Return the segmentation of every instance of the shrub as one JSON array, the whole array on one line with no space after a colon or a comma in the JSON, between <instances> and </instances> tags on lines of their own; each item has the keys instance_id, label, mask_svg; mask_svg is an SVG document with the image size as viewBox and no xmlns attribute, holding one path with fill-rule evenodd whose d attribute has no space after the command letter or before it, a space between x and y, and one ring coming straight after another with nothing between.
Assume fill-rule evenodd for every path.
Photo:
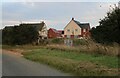
<instances>
[{"instance_id":1,"label":"shrub","mask_svg":"<svg viewBox=\"0 0 120 78\"><path fill-rule=\"evenodd\" d=\"M74 46L83 45L87 45L88 44L86 40L82 39L75 39L74 38L73 43Z\"/></svg>"},{"instance_id":2,"label":"shrub","mask_svg":"<svg viewBox=\"0 0 120 78\"><path fill-rule=\"evenodd\" d=\"M100 55L98 54L103 55L118 56L120 55L119 53L120 47L120 45L119 44L115 44L111 46L109 45L105 45L96 43L92 41L89 40L85 42L87 44L81 45L80 46L80 42L78 46L68 46L61 44L62 45L58 44L54 44L50 45L52 44L46 46L46 48L53 50L55 49L56 50L66 51L71 52L69 51L74 52L82 52L91 54Z\"/></svg>"},{"instance_id":3,"label":"shrub","mask_svg":"<svg viewBox=\"0 0 120 78\"><path fill-rule=\"evenodd\" d=\"M60 38L54 38L56 39L52 39L50 43L57 44L63 44L64 43L64 39Z\"/></svg>"},{"instance_id":4,"label":"shrub","mask_svg":"<svg viewBox=\"0 0 120 78\"><path fill-rule=\"evenodd\" d=\"M38 33L39 34L35 27L31 26L8 26L10 27L5 27L2 31L2 36L3 44L12 45L18 45L29 44L36 41L38 37Z\"/></svg>"}]
</instances>

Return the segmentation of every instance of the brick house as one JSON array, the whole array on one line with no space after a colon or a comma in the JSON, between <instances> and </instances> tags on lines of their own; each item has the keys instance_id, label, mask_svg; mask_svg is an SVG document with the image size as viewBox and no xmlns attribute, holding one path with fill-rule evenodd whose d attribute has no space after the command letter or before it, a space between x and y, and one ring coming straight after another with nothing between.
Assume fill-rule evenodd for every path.
<instances>
[{"instance_id":1,"label":"brick house","mask_svg":"<svg viewBox=\"0 0 120 78\"><path fill-rule=\"evenodd\" d=\"M64 37L67 38L88 38L90 34L89 32L90 28L90 24L88 23L81 23L78 21L74 20L74 18L72 18L72 20L68 23L64 29Z\"/></svg>"},{"instance_id":2,"label":"brick house","mask_svg":"<svg viewBox=\"0 0 120 78\"><path fill-rule=\"evenodd\" d=\"M48 38L61 38L62 36L62 30L57 30L53 28L50 28L48 31Z\"/></svg>"}]
</instances>

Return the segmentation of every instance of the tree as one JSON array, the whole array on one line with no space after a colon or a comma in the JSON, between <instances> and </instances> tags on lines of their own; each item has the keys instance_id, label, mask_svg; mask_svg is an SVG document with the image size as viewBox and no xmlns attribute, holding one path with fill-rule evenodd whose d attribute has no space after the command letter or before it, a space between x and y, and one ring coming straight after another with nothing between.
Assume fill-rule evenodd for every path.
<instances>
[{"instance_id":1,"label":"tree","mask_svg":"<svg viewBox=\"0 0 120 78\"><path fill-rule=\"evenodd\" d=\"M36 41L38 37L38 32L35 27L36 26L20 26L22 25L18 26L6 27L1 31L3 32L2 35L3 44L14 45L16 45L29 44Z\"/></svg>"},{"instance_id":2,"label":"tree","mask_svg":"<svg viewBox=\"0 0 120 78\"><path fill-rule=\"evenodd\" d=\"M12 26L10 27L5 27L2 31L2 44L13 44L14 39L13 36L13 27Z\"/></svg>"},{"instance_id":3,"label":"tree","mask_svg":"<svg viewBox=\"0 0 120 78\"><path fill-rule=\"evenodd\" d=\"M95 28L93 28L90 30L92 38L96 41L100 43L111 43L115 42L120 43L120 35L119 37L120 33L120 9L116 7L115 8L114 7L112 11L107 13L107 16L103 18L103 19L99 21L99 26L98 26Z\"/></svg>"}]
</instances>

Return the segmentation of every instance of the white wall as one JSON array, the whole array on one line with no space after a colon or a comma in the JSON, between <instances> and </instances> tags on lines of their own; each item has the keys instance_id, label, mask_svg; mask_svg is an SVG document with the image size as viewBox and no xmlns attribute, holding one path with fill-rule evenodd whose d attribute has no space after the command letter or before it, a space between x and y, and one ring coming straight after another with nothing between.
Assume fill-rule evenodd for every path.
<instances>
[{"instance_id":1,"label":"white wall","mask_svg":"<svg viewBox=\"0 0 120 78\"><path fill-rule=\"evenodd\" d=\"M64 35L81 35L81 29L72 19L64 29ZM69 29L71 31L66 31ZM76 30L77 28L77 32ZM73 33L72 34L72 32L73 32Z\"/></svg>"}]
</instances>

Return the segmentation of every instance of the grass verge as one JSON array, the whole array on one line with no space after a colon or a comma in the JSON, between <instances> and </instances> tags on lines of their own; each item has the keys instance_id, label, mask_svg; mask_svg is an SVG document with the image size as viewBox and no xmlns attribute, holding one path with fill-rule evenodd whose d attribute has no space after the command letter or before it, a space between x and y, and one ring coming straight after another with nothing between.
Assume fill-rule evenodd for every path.
<instances>
[{"instance_id":1,"label":"grass verge","mask_svg":"<svg viewBox=\"0 0 120 78\"><path fill-rule=\"evenodd\" d=\"M28 59L33 61L40 62L47 64L56 68L65 72L68 72L74 74L72 75L87 76L106 76L111 75L113 76L118 75L118 58L114 56L96 55L98 56L94 55L86 54L82 52L81 53L75 52L65 51L57 50L53 50L45 48L38 48L40 49L35 49L31 50L28 52L23 52L24 57Z\"/></svg>"}]
</instances>

